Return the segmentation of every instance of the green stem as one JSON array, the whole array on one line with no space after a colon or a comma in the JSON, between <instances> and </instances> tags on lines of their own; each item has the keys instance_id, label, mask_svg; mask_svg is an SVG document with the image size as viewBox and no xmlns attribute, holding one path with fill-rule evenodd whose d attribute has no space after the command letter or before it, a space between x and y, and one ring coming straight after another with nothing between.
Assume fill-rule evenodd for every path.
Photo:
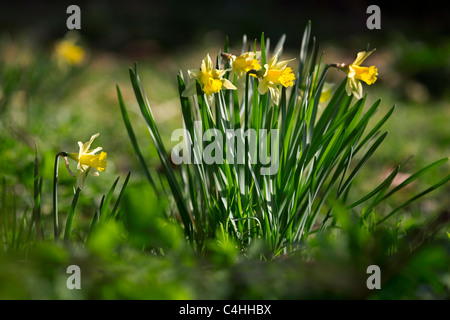
<instances>
[{"instance_id":1,"label":"green stem","mask_svg":"<svg viewBox=\"0 0 450 320\"><path fill-rule=\"evenodd\" d=\"M61 156L66 157L68 153L62 152L60 152L56 155L55 160L54 169L53 190L53 210L54 230L54 234L55 240L58 240L59 236L59 223L58 210L57 189L58 174L59 158Z\"/></svg>"},{"instance_id":2,"label":"green stem","mask_svg":"<svg viewBox=\"0 0 450 320\"><path fill-rule=\"evenodd\" d=\"M34 173L33 190L34 196L33 213L35 224L37 235L38 240L43 240L43 232L41 222L41 207L40 203L41 197L40 189L41 185L41 180L39 177L39 172L37 154L37 150L36 152L34 166Z\"/></svg>"}]
</instances>

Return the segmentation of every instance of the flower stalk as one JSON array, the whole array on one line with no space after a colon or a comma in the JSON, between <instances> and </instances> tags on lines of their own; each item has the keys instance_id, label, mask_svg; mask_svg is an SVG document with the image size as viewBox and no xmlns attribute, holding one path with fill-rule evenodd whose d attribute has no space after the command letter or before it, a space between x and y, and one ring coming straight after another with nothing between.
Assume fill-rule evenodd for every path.
<instances>
[{"instance_id":1,"label":"flower stalk","mask_svg":"<svg viewBox=\"0 0 450 320\"><path fill-rule=\"evenodd\" d=\"M74 176L69 167L67 160L67 155L69 155L65 152L60 152L56 154L55 159L54 169L53 186L53 212L54 232L54 236L55 240L59 240L59 224L58 203L57 189L58 177L59 157L64 157L65 163L68 170L71 175Z\"/></svg>"}]
</instances>

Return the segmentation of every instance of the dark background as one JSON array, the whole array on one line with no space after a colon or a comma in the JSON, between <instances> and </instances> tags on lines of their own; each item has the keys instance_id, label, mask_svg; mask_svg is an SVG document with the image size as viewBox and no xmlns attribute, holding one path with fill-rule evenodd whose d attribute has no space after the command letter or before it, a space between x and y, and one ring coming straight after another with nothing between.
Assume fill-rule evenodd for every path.
<instances>
[{"instance_id":1,"label":"dark background","mask_svg":"<svg viewBox=\"0 0 450 320\"><path fill-rule=\"evenodd\" d=\"M194 44L206 33L217 30L229 37L232 43L241 41L242 34L246 32L250 39L260 37L261 33L277 38L285 32L287 36L286 46L297 45L308 20L312 20L314 33L320 40L345 45L351 44L353 38L358 38L360 42L366 38L379 43L389 39L393 34L400 33L410 40L418 39L434 43L438 42L442 36L450 34L449 15L444 6L429 2L410 1L404 4L393 1L388 2L376 1L311 1L273 1L269 0L251 1L228 0L203 2L158 0L148 1L126 1L122 0L106 1L44 1L23 0L4 2L0 5L0 30L15 33L27 33L39 41L47 42L63 36L66 31L67 7L71 4L78 4L81 9L82 36L89 41L88 45L118 52L122 52L128 43L145 40L151 40L162 50L171 50L190 44ZM381 10L381 30L367 30L366 23L368 16L366 9L370 4L377 4Z\"/></svg>"},{"instance_id":2,"label":"dark background","mask_svg":"<svg viewBox=\"0 0 450 320\"><path fill-rule=\"evenodd\" d=\"M307 0L302 1L282 0L241 1L237 0L187 1L158 0L144 1L138 0L50 1L20 0L0 3L0 35L18 39L25 38L41 47L52 48L55 42L67 33L66 21L70 15L65 12L70 4L77 4L81 10L81 36L83 43L91 52L100 51L112 53L138 61L148 59L156 61L191 50L215 45L222 47L225 37L229 38L231 47L240 48L243 34L247 35L250 43L264 33L266 37L276 41L282 34L286 34L285 48L297 51L307 22L312 21L312 35L320 41L319 48L331 48L344 49L347 57L367 48L378 48L378 57L383 48L389 49L396 57L392 68L404 78L411 79L424 85L433 99L442 99L450 89L450 16L445 3L408 1L410 2L358 0L341 1ZM373 4L378 5L381 12L381 29L369 30L365 24L368 18L367 7ZM412 91L409 88L392 88L396 92Z\"/></svg>"}]
</instances>

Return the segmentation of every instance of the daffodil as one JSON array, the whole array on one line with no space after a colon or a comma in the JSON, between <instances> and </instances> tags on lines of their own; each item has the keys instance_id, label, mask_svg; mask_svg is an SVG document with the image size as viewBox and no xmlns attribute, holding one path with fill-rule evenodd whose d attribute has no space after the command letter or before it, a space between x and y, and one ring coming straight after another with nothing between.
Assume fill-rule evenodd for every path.
<instances>
[{"instance_id":1,"label":"daffodil","mask_svg":"<svg viewBox=\"0 0 450 320\"><path fill-rule=\"evenodd\" d=\"M285 60L278 62L278 52L269 60L269 63L265 64L263 69L262 79L258 86L258 92L263 95L269 91L273 100L275 104L279 105L280 93L280 89L279 85L283 85L285 87L293 86L295 78L291 68L286 65L294 59L289 60Z\"/></svg>"},{"instance_id":2,"label":"daffodil","mask_svg":"<svg viewBox=\"0 0 450 320\"><path fill-rule=\"evenodd\" d=\"M76 44L76 40L77 40L75 36L68 36L57 43L55 47L55 53L57 61L61 65L80 65L84 61L85 55L85 50L80 46Z\"/></svg>"},{"instance_id":3,"label":"daffodil","mask_svg":"<svg viewBox=\"0 0 450 320\"><path fill-rule=\"evenodd\" d=\"M87 173L96 176L101 172L105 170L107 165L107 153L102 151L100 154L95 154L103 149L98 147L90 151L91 144L93 143L94 139L98 137L99 133L92 135L89 141L83 144L80 140L78 143L79 147L79 153L68 153L67 156L72 159L78 162L77 168L78 172L77 187L81 189L83 188Z\"/></svg>"},{"instance_id":4,"label":"daffodil","mask_svg":"<svg viewBox=\"0 0 450 320\"><path fill-rule=\"evenodd\" d=\"M191 96L195 94L196 84L196 80L198 80L204 93L208 96L212 97L213 94L218 92L224 88L234 90L237 88L228 80L223 78L224 74L229 70L222 70L214 69L210 56L209 57L209 53L202 61L200 70L196 69L189 70L188 73L190 77L193 81L188 84L182 94L183 97Z\"/></svg>"},{"instance_id":5,"label":"daffodil","mask_svg":"<svg viewBox=\"0 0 450 320\"><path fill-rule=\"evenodd\" d=\"M363 95L363 91L362 86L360 81L362 81L369 85L373 84L377 79L378 71L375 66L365 67L359 65L372 54L375 49L369 52L363 51L358 53L357 57L353 63L343 68L343 72L347 72L347 76L346 91L348 95L354 95L359 100Z\"/></svg>"},{"instance_id":6,"label":"daffodil","mask_svg":"<svg viewBox=\"0 0 450 320\"><path fill-rule=\"evenodd\" d=\"M247 52L237 57L237 56L233 55L231 56L232 70L235 75L239 78L244 78L247 72L251 70L257 71L261 69L261 66L257 58L260 53L258 52ZM253 73L252 76L256 76Z\"/></svg>"}]
</instances>

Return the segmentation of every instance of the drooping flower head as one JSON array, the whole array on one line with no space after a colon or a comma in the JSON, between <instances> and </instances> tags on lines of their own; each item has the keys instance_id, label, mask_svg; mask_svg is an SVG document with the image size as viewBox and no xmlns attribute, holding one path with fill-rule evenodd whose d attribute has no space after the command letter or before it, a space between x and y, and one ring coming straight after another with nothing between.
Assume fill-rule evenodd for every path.
<instances>
[{"instance_id":1,"label":"drooping flower head","mask_svg":"<svg viewBox=\"0 0 450 320\"><path fill-rule=\"evenodd\" d=\"M274 103L278 105L280 97L280 89L279 85L283 85L285 87L293 86L295 78L295 76L291 68L286 65L294 59L288 60L278 61L278 51L269 61L264 67L264 72L261 80L258 87L258 92L262 95L266 93L269 90L272 97Z\"/></svg>"},{"instance_id":2,"label":"drooping flower head","mask_svg":"<svg viewBox=\"0 0 450 320\"><path fill-rule=\"evenodd\" d=\"M257 71L261 69L261 66L257 58L261 54L258 52L247 52L237 57L237 56L233 55L231 57L232 69L238 78L245 78L247 72L251 70Z\"/></svg>"},{"instance_id":3,"label":"drooping flower head","mask_svg":"<svg viewBox=\"0 0 450 320\"><path fill-rule=\"evenodd\" d=\"M208 53L207 56L202 61L200 70L196 69L189 70L188 73L191 79L193 80L197 79L198 80L203 91L206 95L210 96L214 93L219 92L222 88L234 90L237 88L228 80L223 78L224 74L229 70L222 70L214 69L212 61ZM181 95L185 96L190 96L195 94L196 81L191 81Z\"/></svg>"},{"instance_id":4,"label":"drooping flower head","mask_svg":"<svg viewBox=\"0 0 450 320\"><path fill-rule=\"evenodd\" d=\"M77 187L82 189L84 185L84 181L87 173L96 176L101 172L105 170L107 165L107 153L102 151L101 153L96 155L96 153L102 150L102 148L98 147L90 151L91 144L93 143L94 139L98 137L99 133L92 135L89 141L83 144L80 140L78 143L79 147L79 153L68 153L67 156L72 159L78 162L77 166L78 172Z\"/></svg>"},{"instance_id":5,"label":"drooping flower head","mask_svg":"<svg viewBox=\"0 0 450 320\"><path fill-rule=\"evenodd\" d=\"M377 79L378 71L375 66L365 67L359 65L376 50L375 49L369 52L363 51L358 53L356 58L354 62L347 67L343 72L347 72L347 76L346 91L348 95L354 95L359 100L363 95L362 85L360 81L362 81L369 85L373 84Z\"/></svg>"}]
</instances>

